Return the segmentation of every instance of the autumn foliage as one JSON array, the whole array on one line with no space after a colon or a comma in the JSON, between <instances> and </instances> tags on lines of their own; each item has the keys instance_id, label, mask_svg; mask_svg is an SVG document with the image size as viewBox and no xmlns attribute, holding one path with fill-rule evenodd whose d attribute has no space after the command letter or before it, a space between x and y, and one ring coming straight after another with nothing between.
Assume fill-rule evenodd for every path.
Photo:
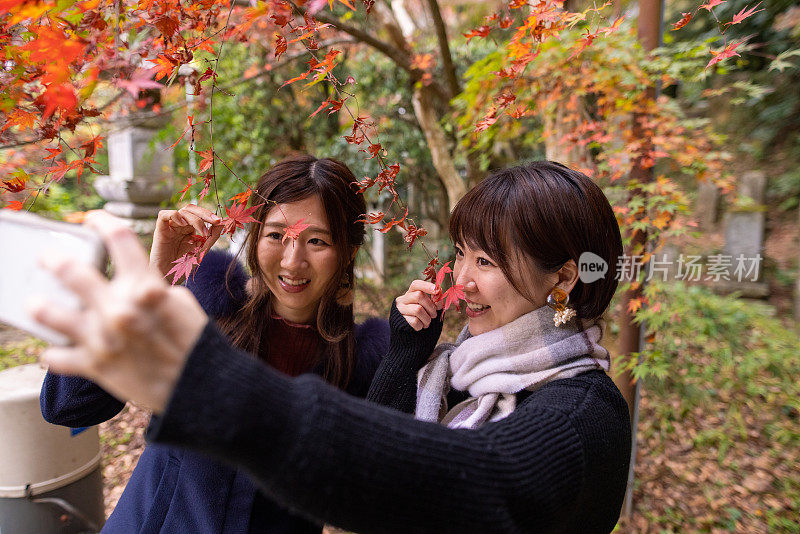
<instances>
[{"instance_id":1,"label":"autumn foliage","mask_svg":"<svg viewBox=\"0 0 800 534\"><path fill-rule=\"evenodd\" d=\"M307 70L288 76L282 85L328 83L331 91L310 116L336 114L351 127L343 140L379 164L377 174L360 179L357 187L388 193L392 199L382 211L364 215L363 222L378 225L381 232L400 230L410 248L427 234L397 192L396 181L401 175L401 164L382 143L375 119L360 112L352 75L340 80L333 72L343 56L341 49L321 45L338 30L331 24L318 21L316 15L372 10L371 0L356 4L343 0L224 2L217 0L143 0L125 3L94 0L75 2L0 0L0 40L6 60L0 78L0 140L10 151L2 163L2 204L8 209L24 209L38 193L69 175L79 179L86 170L97 173L95 155L103 144L95 126L90 136L76 142L74 132L85 133L80 125L99 124L124 114L158 114L162 110L157 91L181 77L212 111L205 121L196 122L190 113L185 130L173 143L195 138L196 129L205 125L212 131L208 145L194 149L199 160L196 175L187 177L180 198L190 192L201 200L215 190L217 164L235 172L215 148L213 134L213 95L219 84L216 68L227 41L271 43L274 65L286 54L299 53L307 55ZM719 177L719 159L715 160L712 136L707 130L689 131L665 101L652 99L640 89L655 82L670 84L670 79L646 68L644 57L626 62L628 83L603 78L602 73L619 68L594 50L600 42L630 39L630 25L621 17L609 17L610 2L578 12L565 11L562 2L510 0L464 36L469 41L487 38L502 44L502 52L493 59L496 68L476 81L480 91L462 122L462 129L487 138L502 124L539 115L559 128L546 127L544 135L578 153L592 151L592 158L575 157L582 170L592 176L613 181L627 175L633 159L651 167L665 159L714 179ZM660 231L672 225L680 190L664 175L652 186L664 202L649 206L619 206L622 223L648 225ZM266 199L256 198L242 179L242 192L226 204L215 198L226 231L231 233L252 219L251 212ZM432 84L436 58L426 53L413 55L408 68L418 73L419 84ZM737 54L738 42L710 51L707 69ZM672 25L678 30L702 10L710 12L725 0L710 0ZM719 26L721 32L759 11L757 4ZM183 273L195 263L186 258L175 267ZM589 117L584 106L588 94L596 104ZM183 73L181 66L199 62L203 67ZM654 139L649 145L639 142L642 132ZM49 151L43 166L35 150ZM555 42L567 55L557 56ZM640 117L640 124L629 123L634 116Z\"/></svg>"}]
</instances>

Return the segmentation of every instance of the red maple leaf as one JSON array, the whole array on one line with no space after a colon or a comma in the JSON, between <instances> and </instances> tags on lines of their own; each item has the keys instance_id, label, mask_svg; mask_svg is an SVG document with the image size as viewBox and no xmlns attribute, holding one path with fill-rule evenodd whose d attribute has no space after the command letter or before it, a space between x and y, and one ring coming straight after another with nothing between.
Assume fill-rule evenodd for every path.
<instances>
[{"instance_id":1,"label":"red maple leaf","mask_svg":"<svg viewBox=\"0 0 800 534\"><path fill-rule=\"evenodd\" d=\"M443 310L447 311L451 305L455 305L456 309L460 310L459 302L461 299L465 299L465 294L463 290L464 285L456 284L446 290L437 301L443 298L445 302Z\"/></svg>"},{"instance_id":2,"label":"red maple leaf","mask_svg":"<svg viewBox=\"0 0 800 534\"><path fill-rule=\"evenodd\" d=\"M68 163L64 160L60 160L55 166L51 167L47 167L48 174L52 174L52 179L56 182L60 182L64 177L67 172L75 168L77 162Z\"/></svg>"},{"instance_id":3,"label":"red maple leaf","mask_svg":"<svg viewBox=\"0 0 800 534\"><path fill-rule=\"evenodd\" d=\"M167 54L163 53L156 57L154 63L156 64L155 68L155 79L158 80L171 77L173 72L180 62L176 60Z\"/></svg>"},{"instance_id":4,"label":"red maple leaf","mask_svg":"<svg viewBox=\"0 0 800 534\"><path fill-rule=\"evenodd\" d=\"M42 95L37 99L44 103L43 119L47 119L52 115L54 111L59 110L66 113L71 113L77 106L77 98L70 84L54 84L47 87Z\"/></svg>"},{"instance_id":5,"label":"red maple leaf","mask_svg":"<svg viewBox=\"0 0 800 534\"><path fill-rule=\"evenodd\" d=\"M281 241L282 245L288 238L294 240L299 238L300 233L310 226L310 224L305 224L304 222L305 218L302 218L292 225L288 226L284 229L284 235Z\"/></svg>"},{"instance_id":6,"label":"red maple leaf","mask_svg":"<svg viewBox=\"0 0 800 534\"><path fill-rule=\"evenodd\" d=\"M20 211L22 210L24 206L22 202L20 201L15 200L13 201L9 201L4 208L5 209L9 209L15 211Z\"/></svg>"},{"instance_id":7,"label":"red maple leaf","mask_svg":"<svg viewBox=\"0 0 800 534\"><path fill-rule=\"evenodd\" d=\"M207 79L214 78L215 81L217 77L217 75L213 69L209 67L204 72L198 79L199 82L205 81Z\"/></svg>"},{"instance_id":8,"label":"red maple leaf","mask_svg":"<svg viewBox=\"0 0 800 534\"><path fill-rule=\"evenodd\" d=\"M726 28L731 25L738 24L752 15L756 13L764 10L764 8L756 10L761 3L760 2L748 10L746 6L739 13L735 14L731 22L724 24Z\"/></svg>"},{"instance_id":9,"label":"red maple leaf","mask_svg":"<svg viewBox=\"0 0 800 534\"><path fill-rule=\"evenodd\" d=\"M449 266L450 262L448 261L437 271L435 279L435 284L437 288L437 291L441 291L441 285L445 278L446 274L452 273L452 269Z\"/></svg>"},{"instance_id":10,"label":"red maple leaf","mask_svg":"<svg viewBox=\"0 0 800 534\"><path fill-rule=\"evenodd\" d=\"M467 39L468 43L472 38L477 37L484 38L488 35L491 30L490 26L484 25L463 34Z\"/></svg>"},{"instance_id":11,"label":"red maple leaf","mask_svg":"<svg viewBox=\"0 0 800 534\"><path fill-rule=\"evenodd\" d=\"M45 148L45 150L49 152L48 156L44 157L45 160L50 159L52 159L56 157L62 153L62 148L59 143L59 146L55 148Z\"/></svg>"},{"instance_id":12,"label":"red maple leaf","mask_svg":"<svg viewBox=\"0 0 800 534\"><path fill-rule=\"evenodd\" d=\"M620 16L609 26L599 29L597 33L602 34L607 37L618 30L621 24L625 20L625 16Z\"/></svg>"},{"instance_id":13,"label":"red maple leaf","mask_svg":"<svg viewBox=\"0 0 800 534\"><path fill-rule=\"evenodd\" d=\"M374 212L367 214L363 215L362 218L356 220L356 222L363 222L369 224L376 224L382 221L384 216L384 212L378 211L380 212Z\"/></svg>"},{"instance_id":14,"label":"red maple leaf","mask_svg":"<svg viewBox=\"0 0 800 534\"><path fill-rule=\"evenodd\" d=\"M171 17L165 16L161 16L152 23L156 26L163 35L167 41L170 39L178 29L179 25L178 21Z\"/></svg>"},{"instance_id":15,"label":"red maple leaf","mask_svg":"<svg viewBox=\"0 0 800 534\"><path fill-rule=\"evenodd\" d=\"M506 113L513 117L513 118L518 119L526 115L529 109L528 105L521 105L512 110L506 110Z\"/></svg>"},{"instance_id":16,"label":"red maple leaf","mask_svg":"<svg viewBox=\"0 0 800 534\"><path fill-rule=\"evenodd\" d=\"M700 6L699 9L705 9L710 12L711 12L713 8L724 3L725 3L726 0L709 0L707 3Z\"/></svg>"},{"instance_id":17,"label":"red maple leaf","mask_svg":"<svg viewBox=\"0 0 800 534\"><path fill-rule=\"evenodd\" d=\"M235 202L246 203L249 199L253 191L249 188L247 190L234 196L229 199Z\"/></svg>"},{"instance_id":18,"label":"red maple leaf","mask_svg":"<svg viewBox=\"0 0 800 534\"><path fill-rule=\"evenodd\" d=\"M170 150L174 148L183 138L186 134L188 132L194 128L193 123L193 115L188 115L187 118L189 124L184 130L181 135L173 144L169 146L166 150Z\"/></svg>"},{"instance_id":19,"label":"red maple leaf","mask_svg":"<svg viewBox=\"0 0 800 534\"><path fill-rule=\"evenodd\" d=\"M686 12L688 13L682 13L682 18L677 22L673 24L673 30L677 30L683 27L690 22L692 18L692 13L690 12Z\"/></svg>"},{"instance_id":20,"label":"red maple leaf","mask_svg":"<svg viewBox=\"0 0 800 534\"><path fill-rule=\"evenodd\" d=\"M187 183L185 187L179 192L181 193L180 200L182 201L186 193L190 188L193 184L191 177L187 178Z\"/></svg>"},{"instance_id":21,"label":"red maple leaf","mask_svg":"<svg viewBox=\"0 0 800 534\"><path fill-rule=\"evenodd\" d=\"M197 257L191 253L187 253L173 262L174 266L164 277L174 274L171 284L174 285L185 276L188 277L191 273L195 266L199 264Z\"/></svg>"},{"instance_id":22,"label":"red maple leaf","mask_svg":"<svg viewBox=\"0 0 800 534\"><path fill-rule=\"evenodd\" d=\"M397 219L397 218L393 219L387 223L384 227L382 227L379 231L383 233L387 233L392 227L396 226L400 226L401 228L405 228L404 222L408 214L408 208L406 208L405 212L401 218Z\"/></svg>"},{"instance_id":23,"label":"red maple leaf","mask_svg":"<svg viewBox=\"0 0 800 534\"><path fill-rule=\"evenodd\" d=\"M424 269L422 274L424 275L426 281L434 281L436 277L436 265L439 265L438 257L433 257L429 262L426 268Z\"/></svg>"},{"instance_id":24,"label":"red maple leaf","mask_svg":"<svg viewBox=\"0 0 800 534\"><path fill-rule=\"evenodd\" d=\"M413 224L409 224L407 228L407 232L403 239L408 243L408 249L411 250L416 239L427 235L427 230L421 227L417 227L417 226Z\"/></svg>"},{"instance_id":25,"label":"red maple leaf","mask_svg":"<svg viewBox=\"0 0 800 534\"><path fill-rule=\"evenodd\" d=\"M274 55L277 60L288 48L288 44L285 38L281 35L276 35L275 46L275 51Z\"/></svg>"},{"instance_id":26,"label":"red maple leaf","mask_svg":"<svg viewBox=\"0 0 800 534\"><path fill-rule=\"evenodd\" d=\"M15 177L10 180L2 180L2 184L1 187L12 193L18 193L24 191L25 189L28 177L27 173L21 169L11 175Z\"/></svg>"},{"instance_id":27,"label":"red maple leaf","mask_svg":"<svg viewBox=\"0 0 800 534\"><path fill-rule=\"evenodd\" d=\"M313 117L322 110L329 106L331 107L327 115L329 115L340 110L343 104L343 100L336 100L330 97L320 105L309 117Z\"/></svg>"},{"instance_id":28,"label":"red maple leaf","mask_svg":"<svg viewBox=\"0 0 800 534\"><path fill-rule=\"evenodd\" d=\"M205 171L211 167L213 163L214 157L214 151L210 148L203 151L196 151L202 158L197 173L199 174Z\"/></svg>"},{"instance_id":29,"label":"red maple leaf","mask_svg":"<svg viewBox=\"0 0 800 534\"><path fill-rule=\"evenodd\" d=\"M370 146L366 149L364 151L369 153L370 157L366 159L373 159L378 156L382 149L382 145L379 143L373 143L375 144L370 144Z\"/></svg>"},{"instance_id":30,"label":"red maple leaf","mask_svg":"<svg viewBox=\"0 0 800 534\"><path fill-rule=\"evenodd\" d=\"M735 50L741 43L741 42L733 42L727 45L724 49L716 52L712 50L709 50L713 57L709 62L705 69L707 70L708 68L725 59L735 56L740 56L740 54L736 53Z\"/></svg>"},{"instance_id":31,"label":"red maple leaf","mask_svg":"<svg viewBox=\"0 0 800 534\"><path fill-rule=\"evenodd\" d=\"M245 223L258 222L251 216L263 203L246 209L246 204L242 203L234 203L230 208L226 207L226 211L227 217L222 221L224 233L228 233L232 236L236 229L243 228Z\"/></svg>"},{"instance_id":32,"label":"red maple leaf","mask_svg":"<svg viewBox=\"0 0 800 534\"><path fill-rule=\"evenodd\" d=\"M156 69L136 69L129 80L122 79L116 80L115 85L128 91L132 97L137 98L141 90L146 89L159 89L163 88L163 85L153 80L152 79L155 73Z\"/></svg>"},{"instance_id":33,"label":"red maple leaf","mask_svg":"<svg viewBox=\"0 0 800 534\"><path fill-rule=\"evenodd\" d=\"M84 158L93 158L100 147L101 149L103 145L102 141L102 137L96 136L80 146L84 149Z\"/></svg>"},{"instance_id":34,"label":"red maple leaf","mask_svg":"<svg viewBox=\"0 0 800 534\"><path fill-rule=\"evenodd\" d=\"M212 181L214 179L214 175L211 173L207 173L203 179L203 188L198 196L198 200L202 201L209 193L209 189Z\"/></svg>"}]
</instances>

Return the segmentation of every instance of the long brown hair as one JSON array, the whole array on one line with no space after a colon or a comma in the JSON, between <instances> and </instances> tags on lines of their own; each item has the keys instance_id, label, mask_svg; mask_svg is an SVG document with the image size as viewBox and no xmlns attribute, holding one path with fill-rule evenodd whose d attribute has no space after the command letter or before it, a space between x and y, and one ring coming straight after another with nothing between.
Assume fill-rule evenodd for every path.
<instances>
[{"instance_id":1,"label":"long brown hair","mask_svg":"<svg viewBox=\"0 0 800 534\"><path fill-rule=\"evenodd\" d=\"M318 159L309 155L296 155L280 161L261 176L251 196L251 205L265 203L252 214L259 223L251 223L246 240L247 262L252 278L250 283L248 299L243 307L236 313L219 321L222 328L228 335L234 344L266 361L271 347L262 341L267 339L268 319L273 312L272 295L267 286L258 262L257 246L261 233L261 225L271 209L280 204L300 201L313 196L319 197L325 210L338 260L337 270L323 293L316 317L316 329L326 342L323 354L325 364L323 376L329 383L343 389L348 383L355 364L355 346L353 309L352 304L340 304L336 299L342 283L353 284L354 251L364 243L364 223L357 220L367 211L363 197L354 186L356 179L347 166L341 162L330 158Z\"/></svg>"},{"instance_id":2,"label":"long brown hair","mask_svg":"<svg viewBox=\"0 0 800 534\"><path fill-rule=\"evenodd\" d=\"M465 195L457 204L452 213L449 227L451 240L482 250L498 263L506 277L520 294L531 300L530 280L521 281L511 267L517 256L530 261L540 272L554 273L572 258L578 265L582 252L591 252L601 257L610 267L604 278L588 284L579 280L568 296L579 317L590 319L599 317L607 307L618 285L616 274L623 248L618 223L609 202L599 186L583 174L556 162L538 161L494 172Z\"/></svg>"}]
</instances>

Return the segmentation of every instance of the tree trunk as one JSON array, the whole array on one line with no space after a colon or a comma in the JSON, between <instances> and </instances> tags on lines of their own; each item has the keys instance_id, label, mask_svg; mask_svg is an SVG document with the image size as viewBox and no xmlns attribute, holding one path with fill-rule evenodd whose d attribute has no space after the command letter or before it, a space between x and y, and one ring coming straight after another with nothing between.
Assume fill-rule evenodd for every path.
<instances>
[{"instance_id":1,"label":"tree trunk","mask_svg":"<svg viewBox=\"0 0 800 534\"><path fill-rule=\"evenodd\" d=\"M467 191L465 181L459 174L455 166L448 142L447 136L440 124L438 115L435 110L432 96L425 86L414 89L412 101L416 117L425 136L431 153L433 163L447 191L449 208L451 212L456 203Z\"/></svg>"},{"instance_id":2,"label":"tree trunk","mask_svg":"<svg viewBox=\"0 0 800 534\"><path fill-rule=\"evenodd\" d=\"M448 205L448 214L467 190L465 182L456 169L448 138L439 122L441 117L436 107L437 103L436 95L431 87L423 85L417 82L412 97L412 103L417 121L426 139L431 155L433 164L447 193ZM409 42L416 28L416 20L407 13L404 0L392 0L390 10L387 5L376 3L374 12L379 16L380 25L386 30L395 46L412 54ZM446 35L439 35L440 47L447 47L441 43L441 39L446 39ZM438 4L433 2L428 5L438 9ZM440 20L441 15L437 14Z\"/></svg>"}]
</instances>

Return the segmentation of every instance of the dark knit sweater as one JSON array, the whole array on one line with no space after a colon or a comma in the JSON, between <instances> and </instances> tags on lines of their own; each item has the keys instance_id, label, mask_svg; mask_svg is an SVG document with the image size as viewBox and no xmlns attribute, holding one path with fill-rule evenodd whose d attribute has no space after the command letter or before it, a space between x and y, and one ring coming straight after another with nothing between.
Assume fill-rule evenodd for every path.
<instances>
[{"instance_id":1,"label":"dark knit sweater","mask_svg":"<svg viewBox=\"0 0 800 534\"><path fill-rule=\"evenodd\" d=\"M415 420L409 413L415 404L415 374L433 349L441 330L441 322L415 333L393 307L390 350L376 373L368 398L385 406L354 398L309 375L293 378L283 376L233 348L210 322L191 353L165 413L150 428L148 439L210 453L245 467L275 500L321 521L361 533L487 533L610 532L616 523L624 493L630 450L630 429L626 404L611 380L601 371L591 371L573 378L557 380L519 398L518 408L507 418L470 431ZM220 370L212 380L209 369Z\"/></svg>"},{"instance_id":2,"label":"dark knit sweater","mask_svg":"<svg viewBox=\"0 0 800 534\"><path fill-rule=\"evenodd\" d=\"M262 496L245 473L206 455L182 449L151 444L144 451L114 511L102 530L111 534L167 534L180 533L205 534L303 534L321 531L321 526L289 512ZM75 427L94 425L114 417L125 405L92 382L81 378L47 373L40 398L43 417L51 423ZM210 317L224 317L236 311L244 302L247 277L240 265L236 264L231 280L226 282L226 273L233 258L217 251L210 251L187 285ZM355 327L357 364L347 392L363 397L380 359L388 348L388 326L385 320L371 319ZM321 372L323 366L315 364L317 358L304 354L301 362L289 363L295 351L317 344L300 332L293 336L290 328L281 330L282 343L274 342L272 354L285 371L296 373L312 368ZM213 381L227 364L222 362L222 368L208 369L208 379ZM223 420L206 421L213 426L225 425Z\"/></svg>"}]
</instances>

